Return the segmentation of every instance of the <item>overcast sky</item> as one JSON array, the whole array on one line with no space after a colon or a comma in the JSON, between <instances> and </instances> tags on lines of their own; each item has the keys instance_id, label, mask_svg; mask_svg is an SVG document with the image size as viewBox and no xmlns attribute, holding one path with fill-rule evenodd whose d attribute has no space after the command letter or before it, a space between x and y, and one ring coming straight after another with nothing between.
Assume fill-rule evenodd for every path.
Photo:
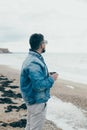
<instances>
[{"instance_id":1,"label":"overcast sky","mask_svg":"<svg viewBox=\"0 0 87 130\"><path fill-rule=\"evenodd\" d=\"M84 0L0 0L0 47L7 47L13 51L27 51L29 47L28 42L29 36L33 33L37 32L38 33L42 33L45 37L46 40L48 40L47 51L50 52L87 52L87 2Z\"/></svg>"}]
</instances>

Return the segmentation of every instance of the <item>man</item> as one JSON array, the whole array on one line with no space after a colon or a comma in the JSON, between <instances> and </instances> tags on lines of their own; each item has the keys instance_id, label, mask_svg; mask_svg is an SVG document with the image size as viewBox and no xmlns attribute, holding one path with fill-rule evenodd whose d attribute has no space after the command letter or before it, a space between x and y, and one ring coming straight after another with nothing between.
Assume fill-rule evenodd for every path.
<instances>
[{"instance_id":1,"label":"man","mask_svg":"<svg viewBox=\"0 0 87 130\"><path fill-rule=\"evenodd\" d=\"M31 49L30 48L29 53L27 57L23 63L23 65L21 70L20 79L20 88L22 96L27 106L28 113L27 116L27 124L25 130L42 130L44 124L46 112L46 103L50 97L50 89L52 86L54 82L57 78L58 74L57 73L53 73L53 74L48 73L48 70L43 58L41 54L45 52L46 46L47 41L44 40L44 36L42 34L38 34L36 33L32 35L31 36L29 40L30 45Z\"/></svg>"}]
</instances>

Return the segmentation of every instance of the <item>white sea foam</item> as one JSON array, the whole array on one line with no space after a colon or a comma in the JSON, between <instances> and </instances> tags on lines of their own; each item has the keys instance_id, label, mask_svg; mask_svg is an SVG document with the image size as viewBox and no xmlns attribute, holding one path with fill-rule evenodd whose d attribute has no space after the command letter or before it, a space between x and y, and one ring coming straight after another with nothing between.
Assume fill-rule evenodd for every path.
<instances>
[{"instance_id":1,"label":"white sea foam","mask_svg":"<svg viewBox=\"0 0 87 130\"><path fill-rule=\"evenodd\" d=\"M87 130L87 117L84 115L82 110L78 108L74 105L73 104L64 102L59 99L55 97L52 97L48 102L47 115L47 119L53 121L56 125L64 130Z\"/></svg>"},{"instance_id":2,"label":"white sea foam","mask_svg":"<svg viewBox=\"0 0 87 130\"><path fill-rule=\"evenodd\" d=\"M64 86L72 89L74 89L74 86L69 85L66 85Z\"/></svg>"}]
</instances>

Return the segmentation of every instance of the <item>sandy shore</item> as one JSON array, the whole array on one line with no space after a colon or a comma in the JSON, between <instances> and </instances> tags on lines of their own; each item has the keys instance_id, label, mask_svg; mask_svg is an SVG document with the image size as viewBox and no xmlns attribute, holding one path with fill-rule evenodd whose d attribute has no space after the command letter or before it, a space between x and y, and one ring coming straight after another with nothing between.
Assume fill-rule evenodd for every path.
<instances>
[{"instance_id":1,"label":"sandy shore","mask_svg":"<svg viewBox=\"0 0 87 130\"><path fill-rule=\"evenodd\" d=\"M54 85L54 86L51 91L51 95L55 95L56 96L62 100L66 102L70 102L77 106L78 107L79 107L87 111L87 85L85 84L78 83L70 81L59 79Z\"/></svg>"},{"instance_id":2,"label":"sandy shore","mask_svg":"<svg viewBox=\"0 0 87 130\"><path fill-rule=\"evenodd\" d=\"M19 76L20 72L16 70L6 66L1 66L0 64L0 130L24 130L24 127L26 123L26 113L27 115L26 107L21 97L19 87ZM55 95L56 96L62 100L66 102L70 102L79 107L87 111L87 85L73 82L60 79L58 79L51 90L51 95ZM52 122L46 120L45 127L44 125L44 130L61 130L61 129L56 127L56 125ZM3 125L5 126L2 126ZM16 127L17 126L19 127Z\"/></svg>"}]
</instances>

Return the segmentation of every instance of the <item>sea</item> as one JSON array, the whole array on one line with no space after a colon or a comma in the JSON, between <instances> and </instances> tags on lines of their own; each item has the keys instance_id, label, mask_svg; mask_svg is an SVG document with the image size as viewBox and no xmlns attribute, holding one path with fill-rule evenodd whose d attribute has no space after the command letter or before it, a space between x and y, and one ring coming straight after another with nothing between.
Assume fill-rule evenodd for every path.
<instances>
[{"instance_id":1,"label":"sea","mask_svg":"<svg viewBox=\"0 0 87 130\"><path fill-rule=\"evenodd\" d=\"M46 63L48 67L49 72L54 72L54 71L58 73L59 74L59 78L65 79L68 80L77 82L87 84L87 53L44 53L43 56ZM5 54L0 54L0 64L4 65L8 65L13 68L21 70L21 67L23 62L26 57L27 57L28 53L23 53L13 52L15 53Z\"/></svg>"},{"instance_id":2,"label":"sea","mask_svg":"<svg viewBox=\"0 0 87 130\"><path fill-rule=\"evenodd\" d=\"M49 72L53 72L54 71L58 73L60 78L81 83L87 84L87 53L78 53L80 54L72 53L44 53L43 56L47 65L49 69ZM87 117L85 113L87 113L87 111L83 110L84 109L79 108L73 104L69 102L64 102L58 98L54 96L51 96L50 100L48 102L47 113L46 118L49 120L54 122L58 128L60 128L63 130L87 130ZM28 54L29 53L19 53L15 52L17 53L5 54L0 54L0 65L8 65L12 68L14 68L20 71L21 69L22 64L24 60Z\"/></svg>"}]
</instances>

